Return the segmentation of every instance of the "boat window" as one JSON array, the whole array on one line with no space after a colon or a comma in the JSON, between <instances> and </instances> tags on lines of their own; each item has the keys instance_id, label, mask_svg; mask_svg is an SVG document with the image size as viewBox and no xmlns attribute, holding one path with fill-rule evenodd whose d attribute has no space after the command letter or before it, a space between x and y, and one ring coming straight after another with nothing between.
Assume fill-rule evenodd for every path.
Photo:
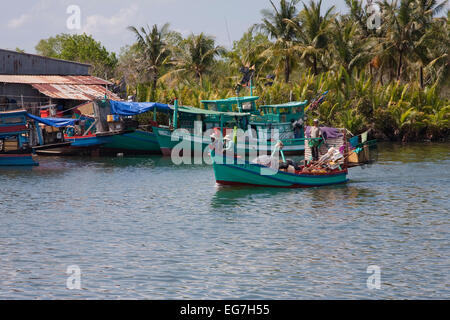
<instances>
[{"instance_id":1,"label":"boat window","mask_svg":"<svg viewBox=\"0 0 450 320\"><path fill-rule=\"evenodd\" d=\"M242 104L242 108L244 111L248 111L252 110L252 104L251 102L247 102Z\"/></svg>"},{"instance_id":2,"label":"boat window","mask_svg":"<svg viewBox=\"0 0 450 320\"><path fill-rule=\"evenodd\" d=\"M219 111L217 110L218 108L216 103L205 103L205 109L215 111Z\"/></svg>"},{"instance_id":3,"label":"boat window","mask_svg":"<svg viewBox=\"0 0 450 320\"><path fill-rule=\"evenodd\" d=\"M2 140L2 145L3 145L1 150L4 152L17 151L18 149L18 142L16 138L7 138Z\"/></svg>"}]
</instances>

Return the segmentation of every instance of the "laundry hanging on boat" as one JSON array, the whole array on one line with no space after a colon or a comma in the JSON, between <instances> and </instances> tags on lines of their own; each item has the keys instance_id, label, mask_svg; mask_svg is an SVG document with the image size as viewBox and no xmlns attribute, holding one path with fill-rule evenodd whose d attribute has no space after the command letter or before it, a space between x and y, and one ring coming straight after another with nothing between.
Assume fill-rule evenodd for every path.
<instances>
[{"instance_id":1,"label":"laundry hanging on boat","mask_svg":"<svg viewBox=\"0 0 450 320\"><path fill-rule=\"evenodd\" d=\"M343 136L343 134L340 129L328 127L319 127L320 130L322 134L325 139L333 139L338 138ZM307 126L306 129L306 137L309 138L311 137L311 128L313 127Z\"/></svg>"},{"instance_id":2,"label":"laundry hanging on boat","mask_svg":"<svg viewBox=\"0 0 450 320\"><path fill-rule=\"evenodd\" d=\"M370 131L367 131L361 134L361 143L363 143L367 142L368 138L368 132Z\"/></svg>"}]
</instances>

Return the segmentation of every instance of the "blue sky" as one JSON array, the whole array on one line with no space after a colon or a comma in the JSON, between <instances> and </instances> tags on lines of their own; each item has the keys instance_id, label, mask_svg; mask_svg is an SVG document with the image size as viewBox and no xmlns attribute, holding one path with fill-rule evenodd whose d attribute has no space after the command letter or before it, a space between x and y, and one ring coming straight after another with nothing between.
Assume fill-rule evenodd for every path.
<instances>
[{"instance_id":1,"label":"blue sky","mask_svg":"<svg viewBox=\"0 0 450 320\"><path fill-rule=\"evenodd\" d=\"M85 32L91 34L109 50L119 52L121 47L133 43L135 37L125 28L130 25L140 26L157 24L170 23L172 28L184 34L204 32L214 36L219 44L229 47L231 41L238 40L245 31L252 25L261 21L261 9L270 8L269 0L133 0L129 1L117 0L33 0L18 0L2 2L2 18L0 22L0 48L11 49L18 47L32 53L39 40L61 33L68 33L75 32L67 29L66 22L69 16L66 12L68 5L78 5L81 10L81 29L77 33ZM335 4L337 11L345 12L344 0L323 0L324 9Z\"/></svg>"}]
</instances>

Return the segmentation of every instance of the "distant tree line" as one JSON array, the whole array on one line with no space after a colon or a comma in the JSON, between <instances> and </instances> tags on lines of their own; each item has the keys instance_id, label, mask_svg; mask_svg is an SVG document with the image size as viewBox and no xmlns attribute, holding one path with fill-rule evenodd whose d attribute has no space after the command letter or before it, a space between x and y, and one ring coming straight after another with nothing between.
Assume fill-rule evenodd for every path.
<instances>
[{"instance_id":1,"label":"distant tree line","mask_svg":"<svg viewBox=\"0 0 450 320\"><path fill-rule=\"evenodd\" d=\"M444 12L449 1L421 0L385 0L375 2L380 9L380 25L373 29L369 23L373 13L358 0L344 0L349 12L344 14L337 13L335 7L323 8L322 0L305 3L295 0L268 0L268 9L262 10L262 21L254 25L228 50L216 44L214 37L203 33L190 35L184 38L180 33L170 30L169 24L148 26L123 26L136 36L134 45L123 47L118 57L88 35L61 35L40 41L36 48L39 54L58 58L92 63L94 75L118 79L127 84L127 93L135 95L138 100L168 102L177 96L183 104L200 107L200 100L230 97L236 95L236 85L242 77L242 67L254 70L253 84L255 94L260 96L261 103L281 103L291 100L311 100L323 91L330 91L327 100L319 109L310 112L313 117L319 117L325 125L345 127L356 132L372 128L379 138L408 141L426 139L436 140L448 138L449 133L450 107L449 98L450 76L450 35L449 12Z\"/></svg>"}]
</instances>

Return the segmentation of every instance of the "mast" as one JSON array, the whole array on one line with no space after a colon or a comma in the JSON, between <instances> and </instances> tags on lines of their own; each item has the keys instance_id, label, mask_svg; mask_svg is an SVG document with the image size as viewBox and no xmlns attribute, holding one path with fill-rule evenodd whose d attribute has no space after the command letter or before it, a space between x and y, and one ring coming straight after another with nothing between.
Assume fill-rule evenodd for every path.
<instances>
[{"instance_id":1,"label":"mast","mask_svg":"<svg viewBox=\"0 0 450 320\"><path fill-rule=\"evenodd\" d=\"M173 126L174 130L176 130L178 126L178 100L176 97L174 104L174 109L173 122Z\"/></svg>"}]
</instances>

